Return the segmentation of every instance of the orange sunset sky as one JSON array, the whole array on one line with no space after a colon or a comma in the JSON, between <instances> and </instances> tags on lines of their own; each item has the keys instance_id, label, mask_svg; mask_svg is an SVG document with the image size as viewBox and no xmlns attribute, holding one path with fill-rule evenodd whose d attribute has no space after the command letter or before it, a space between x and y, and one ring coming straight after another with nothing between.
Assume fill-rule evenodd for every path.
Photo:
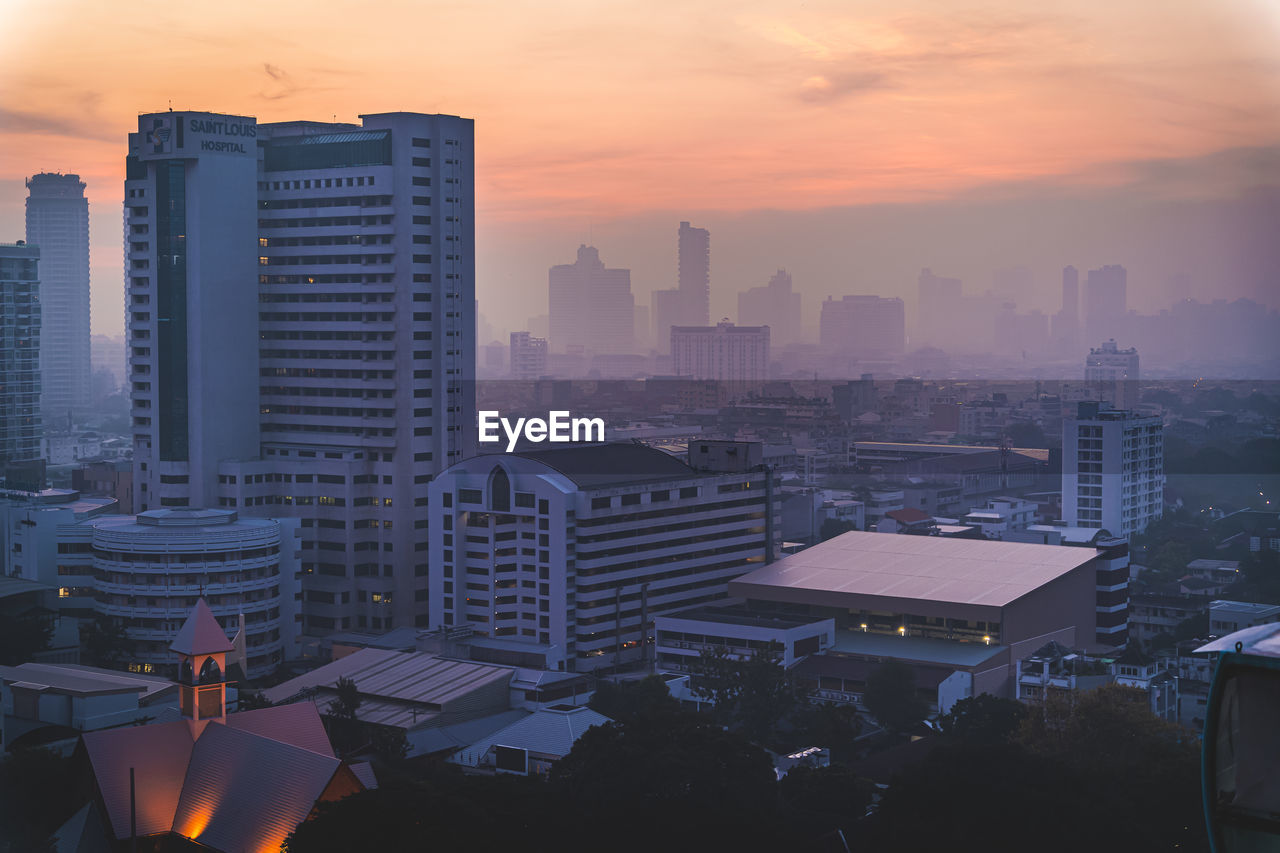
<instances>
[{"instance_id":1,"label":"orange sunset sky","mask_svg":"<svg viewBox=\"0 0 1280 853\"><path fill-rule=\"evenodd\" d=\"M0 3L5 46L0 55L0 241L22 237L23 178L39 170L78 172L90 185L95 332L121 333L120 212L125 137L141 112L174 107L247 114L269 121L299 118L355 120L357 113L396 110L455 113L476 119L478 288L483 310L502 331L545 309L546 266L571 261L578 242L593 240L609 265L631 267L638 303L654 288L672 286L675 222L685 217L712 228L714 308L729 311L736 290L763 283L775 266L797 268L823 293L839 286L850 264L838 227L813 243L814 212L885 204L918 210L981 196L1079 198L1139 185L1147 202L1221 200L1274 180L1280 136L1280 4L1277 0L1002 2L903 0L896 2L406 2L80 2L7 0ZM907 296L918 268L933 263L976 275L1005 261L930 241L945 224L935 222L916 239L902 238L903 258L879 257L871 285ZM1036 264L1095 265L1116 260L1047 242ZM788 226L805 230L805 258L789 255ZM1163 162L1209 165L1155 175ZM764 247L754 234L779 234L777 245Z\"/></svg>"}]
</instances>

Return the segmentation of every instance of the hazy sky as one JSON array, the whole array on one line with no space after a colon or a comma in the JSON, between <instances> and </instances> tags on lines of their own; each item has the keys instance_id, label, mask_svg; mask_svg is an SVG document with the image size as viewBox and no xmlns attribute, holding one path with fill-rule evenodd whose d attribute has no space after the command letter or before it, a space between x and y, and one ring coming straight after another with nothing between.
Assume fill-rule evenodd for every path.
<instances>
[{"instance_id":1,"label":"hazy sky","mask_svg":"<svg viewBox=\"0 0 1280 853\"><path fill-rule=\"evenodd\" d=\"M398 110L454 113L477 119L477 284L483 311L502 331L546 310L546 268L573 259L577 244L592 239L609 265L631 267L638 302L674 282L676 222L685 218L712 230L714 313L734 316L737 290L764 283L779 265L790 268L814 319L820 297L858 291L911 297L920 266L963 277L970 291L984 290L995 267L1027 263L1044 286L1025 306L1049 308L1059 267L1125 263L1137 307L1162 306L1169 276L1191 274L1198 295L1248 295L1275 303L1280 145L1280 5L1276 0L1008 2L689 2L299 2L127 3L0 0L6 43L0 55L0 241L22 237L23 176L42 170L79 172L90 186L95 332L122 330L120 210L125 138L140 112L174 107L249 114L268 121Z\"/></svg>"}]
</instances>

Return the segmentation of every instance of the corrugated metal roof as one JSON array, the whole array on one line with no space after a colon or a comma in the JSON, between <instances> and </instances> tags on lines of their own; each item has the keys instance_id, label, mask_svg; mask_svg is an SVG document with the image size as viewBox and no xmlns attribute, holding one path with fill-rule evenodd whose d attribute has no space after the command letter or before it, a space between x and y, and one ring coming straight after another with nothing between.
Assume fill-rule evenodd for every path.
<instances>
[{"instance_id":1,"label":"corrugated metal roof","mask_svg":"<svg viewBox=\"0 0 1280 853\"><path fill-rule=\"evenodd\" d=\"M173 651L192 656L197 655L223 653L233 651L234 647L203 598L199 598L194 608L183 624L170 647Z\"/></svg>"},{"instance_id":2,"label":"corrugated metal roof","mask_svg":"<svg viewBox=\"0 0 1280 853\"><path fill-rule=\"evenodd\" d=\"M338 759L226 726L212 724L203 731L191 754L190 766L172 824L174 833L222 851L275 851L298 824L308 816L341 764Z\"/></svg>"},{"instance_id":3,"label":"corrugated metal roof","mask_svg":"<svg viewBox=\"0 0 1280 853\"><path fill-rule=\"evenodd\" d=\"M23 681L32 682L61 692L85 695L136 692L143 698L173 687L175 683L162 679L76 665L29 662L13 667L0 666L0 679L12 683Z\"/></svg>"},{"instance_id":4,"label":"corrugated metal roof","mask_svg":"<svg viewBox=\"0 0 1280 853\"><path fill-rule=\"evenodd\" d=\"M399 652L390 650L366 648L264 691L264 695L272 702L286 701L314 689L333 689L341 677L353 679L360 694L366 698L359 716L364 720L366 704L374 697L442 707L453 699L460 698L479 688L500 681L509 683L513 673L512 667L446 659L424 652Z\"/></svg>"},{"instance_id":5,"label":"corrugated metal roof","mask_svg":"<svg viewBox=\"0 0 1280 853\"><path fill-rule=\"evenodd\" d=\"M188 724L184 721L84 733L82 739L107 811L107 818L117 839L127 838L130 831L130 800L129 771L132 766L135 772L137 831L140 836L167 833L171 829L186 775L193 745Z\"/></svg>"},{"instance_id":6,"label":"corrugated metal roof","mask_svg":"<svg viewBox=\"0 0 1280 853\"><path fill-rule=\"evenodd\" d=\"M335 757L332 747L316 706L308 701L292 704L245 711L229 715L226 719L227 726L314 752L329 757Z\"/></svg>"},{"instance_id":7,"label":"corrugated metal roof","mask_svg":"<svg viewBox=\"0 0 1280 853\"><path fill-rule=\"evenodd\" d=\"M942 537L909 536L852 531L793 554L730 582L730 596L753 597L752 587L779 587L820 593L874 596L998 607L1006 605L1060 577L1096 557L1097 551L1086 548Z\"/></svg>"},{"instance_id":8,"label":"corrugated metal roof","mask_svg":"<svg viewBox=\"0 0 1280 853\"><path fill-rule=\"evenodd\" d=\"M349 768L356 777L365 788L371 790L377 788L377 780L372 765L368 762L361 762L348 765Z\"/></svg>"},{"instance_id":9,"label":"corrugated metal roof","mask_svg":"<svg viewBox=\"0 0 1280 853\"><path fill-rule=\"evenodd\" d=\"M528 716L530 712L520 709L513 709L496 714L452 725L431 727L414 734L412 742L417 754L428 755L448 751L455 751L465 747Z\"/></svg>"},{"instance_id":10,"label":"corrugated metal roof","mask_svg":"<svg viewBox=\"0 0 1280 853\"><path fill-rule=\"evenodd\" d=\"M474 767L493 746L499 745L525 749L532 753L558 758L568 754L576 741L588 728L610 722L611 719L586 707L565 708L541 708L525 718L478 741L455 756L452 761Z\"/></svg>"}]
</instances>

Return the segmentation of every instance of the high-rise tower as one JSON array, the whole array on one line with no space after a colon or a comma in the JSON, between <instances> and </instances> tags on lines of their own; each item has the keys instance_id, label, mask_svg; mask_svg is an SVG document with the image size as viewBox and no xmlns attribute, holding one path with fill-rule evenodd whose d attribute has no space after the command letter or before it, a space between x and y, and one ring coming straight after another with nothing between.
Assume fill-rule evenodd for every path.
<instances>
[{"instance_id":1,"label":"high-rise tower","mask_svg":"<svg viewBox=\"0 0 1280 853\"><path fill-rule=\"evenodd\" d=\"M47 422L84 412L91 406L90 285L88 203L84 195L85 185L76 174L39 173L25 181L29 194L26 204L26 240L41 251L41 281L40 296L43 309L41 339L42 409Z\"/></svg>"},{"instance_id":2,"label":"high-rise tower","mask_svg":"<svg viewBox=\"0 0 1280 853\"><path fill-rule=\"evenodd\" d=\"M475 352L473 122L453 116L395 113L363 115L359 124L300 121L258 125L252 118L196 113L165 113L140 117L125 203L143 210L128 222L159 228L159 212L172 221L183 212L182 230L170 225L131 261L143 283L130 286L134 359L136 436L135 466L140 507L200 505L235 508L242 514L300 518L304 630L314 634L346 629L382 630L425 622L426 534L423 512L427 484L438 471L465 456L474 441ZM184 412L189 455L180 469L153 446L179 418L157 418L156 407ZM166 328L145 315L160 312L146 286L157 263L171 281L185 268L187 289L170 288ZM183 391L175 377L185 376L187 404L181 408L149 379L167 366L170 387ZM210 281L224 289L180 322L177 311L204 298ZM214 409L207 406L208 388L225 379L233 385ZM155 335L174 359L154 362ZM159 254L169 233L170 256ZM185 328L184 348L174 339Z\"/></svg>"}]
</instances>

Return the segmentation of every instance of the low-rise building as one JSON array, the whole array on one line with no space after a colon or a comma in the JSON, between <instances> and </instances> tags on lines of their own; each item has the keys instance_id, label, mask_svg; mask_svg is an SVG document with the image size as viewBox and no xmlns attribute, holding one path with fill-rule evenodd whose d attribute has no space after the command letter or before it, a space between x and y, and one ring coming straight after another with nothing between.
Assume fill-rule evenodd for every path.
<instances>
[{"instance_id":1,"label":"low-rise building","mask_svg":"<svg viewBox=\"0 0 1280 853\"><path fill-rule=\"evenodd\" d=\"M1266 624L1280 622L1280 604L1272 604L1232 601L1228 600L1214 600L1209 603L1209 633L1214 636L1225 636L1245 628Z\"/></svg>"},{"instance_id":2,"label":"low-rise building","mask_svg":"<svg viewBox=\"0 0 1280 853\"><path fill-rule=\"evenodd\" d=\"M569 754L578 738L589 728L613 721L609 718L587 707L571 705L554 705L539 710L486 736L455 753L449 761L468 767L491 770L497 774L544 775L554 762Z\"/></svg>"},{"instance_id":3,"label":"low-rise building","mask_svg":"<svg viewBox=\"0 0 1280 853\"><path fill-rule=\"evenodd\" d=\"M698 607L658 617L655 626L658 669L686 673L703 653L723 649L731 659L745 660L757 655L776 655L780 665L788 669L807 656L830 648L836 639L833 619L813 619L777 614L752 612L740 603L721 607Z\"/></svg>"}]
</instances>

